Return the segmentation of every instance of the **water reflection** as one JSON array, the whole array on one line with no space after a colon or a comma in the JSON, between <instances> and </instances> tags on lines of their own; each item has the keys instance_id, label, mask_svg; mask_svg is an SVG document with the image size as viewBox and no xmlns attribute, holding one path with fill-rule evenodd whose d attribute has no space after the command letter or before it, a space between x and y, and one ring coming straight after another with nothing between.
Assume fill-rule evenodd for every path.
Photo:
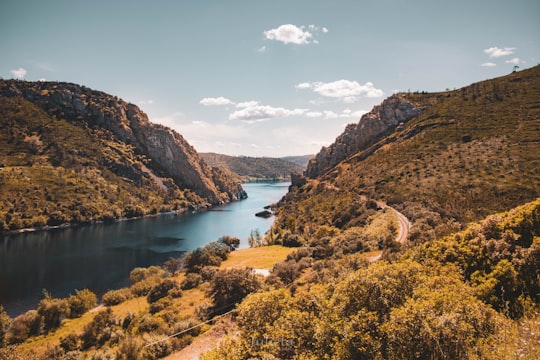
<instances>
[{"instance_id":1,"label":"water reflection","mask_svg":"<svg viewBox=\"0 0 540 360\"><path fill-rule=\"evenodd\" d=\"M129 272L136 267L160 264L172 256L178 256L225 235L238 236L241 240L241 247L247 247L247 239L251 230L257 228L263 233L270 227L273 218L265 219L253 216L265 206L280 199L287 191L288 183L252 183L243 185L250 197L246 200L223 206L206 212L179 216L171 214L137 220L106 224L98 224L77 228L57 229L45 232L27 233L11 236L7 236L0 240L0 302L12 316L30 308L34 308L41 297L43 288L56 297L65 297L76 289L89 288L99 294L127 284Z\"/></svg>"}]
</instances>

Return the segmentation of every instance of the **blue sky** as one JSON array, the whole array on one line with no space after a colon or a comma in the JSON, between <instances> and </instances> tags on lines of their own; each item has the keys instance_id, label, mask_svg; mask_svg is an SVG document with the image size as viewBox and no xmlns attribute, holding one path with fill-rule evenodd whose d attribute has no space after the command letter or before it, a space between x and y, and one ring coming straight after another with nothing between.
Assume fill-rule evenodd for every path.
<instances>
[{"instance_id":1,"label":"blue sky","mask_svg":"<svg viewBox=\"0 0 540 360\"><path fill-rule=\"evenodd\" d=\"M251 156L276 156L314 154L324 145L329 145L348 123L356 123L362 114L396 91L443 91L509 73L516 64L524 69L540 63L540 1L536 0L455 0L451 1L359 0L236 0L162 1L2 0L0 4L0 77L74 82L118 96L139 106L154 121L170 126L183 135L198 151Z\"/></svg>"}]
</instances>

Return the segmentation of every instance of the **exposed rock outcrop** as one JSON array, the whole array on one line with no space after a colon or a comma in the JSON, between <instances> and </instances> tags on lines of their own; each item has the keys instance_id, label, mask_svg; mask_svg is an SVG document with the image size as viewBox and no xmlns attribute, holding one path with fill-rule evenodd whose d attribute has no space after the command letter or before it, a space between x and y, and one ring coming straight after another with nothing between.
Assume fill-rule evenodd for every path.
<instances>
[{"instance_id":1,"label":"exposed rock outcrop","mask_svg":"<svg viewBox=\"0 0 540 360\"><path fill-rule=\"evenodd\" d=\"M329 169L356 152L365 149L381 138L387 135L395 129L400 123L404 123L421 113L421 109L406 99L403 94L395 94L382 102L381 105L375 106L372 111L362 116L358 124L349 124L341 135L338 136L333 144L327 147L323 147L319 153L309 163L305 175L310 178L315 178L322 174Z\"/></svg>"},{"instance_id":2,"label":"exposed rock outcrop","mask_svg":"<svg viewBox=\"0 0 540 360\"><path fill-rule=\"evenodd\" d=\"M126 102L114 96L79 85L68 83L44 82L9 81L0 81L0 94L9 97L22 96L58 118L66 119L81 126L100 127L108 130L119 140L134 147L138 153L152 159L152 170L166 177L171 177L179 187L190 189L214 205L241 199L247 196L241 186L219 170L209 167L190 144L177 132L167 127L149 122L146 114L135 105Z\"/></svg>"}]
</instances>

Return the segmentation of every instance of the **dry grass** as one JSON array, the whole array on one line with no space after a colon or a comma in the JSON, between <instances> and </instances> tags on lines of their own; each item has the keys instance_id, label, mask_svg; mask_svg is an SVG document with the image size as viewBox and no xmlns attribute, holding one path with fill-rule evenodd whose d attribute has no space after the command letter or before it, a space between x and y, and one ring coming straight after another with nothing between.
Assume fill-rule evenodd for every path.
<instances>
[{"instance_id":1,"label":"dry grass","mask_svg":"<svg viewBox=\"0 0 540 360\"><path fill-rule=\"evenodd\" d=\"M296 249L275 245L267 246L254 248L250 248L234 251L229 255L228 259L221 264L221 269L234 268L245 268L247 267L261 269L271 269L277 263L285 260L288 255Z\"/></svg>"}]
</instances>

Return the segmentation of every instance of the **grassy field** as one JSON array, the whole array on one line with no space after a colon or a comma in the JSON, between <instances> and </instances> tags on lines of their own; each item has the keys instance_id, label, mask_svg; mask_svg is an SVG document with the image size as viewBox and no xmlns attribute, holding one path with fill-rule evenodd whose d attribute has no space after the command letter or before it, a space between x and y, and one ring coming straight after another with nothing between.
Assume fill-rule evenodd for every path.
<instances>
[{"instance_id":1,"label":"grassy field","mask_svg":"<svg viewBox=\"0 0 540 360\"><path fill-rule=\"evenodd\" d=\"M285 260L288 255L296 249L275 245L272 246L269 246L243 249L234 251L229 255L228 259L221 264L221 269L234 268L242 268L249 267L259 269L271 269L277 263Z\"/></svg>"}]
</instances>

